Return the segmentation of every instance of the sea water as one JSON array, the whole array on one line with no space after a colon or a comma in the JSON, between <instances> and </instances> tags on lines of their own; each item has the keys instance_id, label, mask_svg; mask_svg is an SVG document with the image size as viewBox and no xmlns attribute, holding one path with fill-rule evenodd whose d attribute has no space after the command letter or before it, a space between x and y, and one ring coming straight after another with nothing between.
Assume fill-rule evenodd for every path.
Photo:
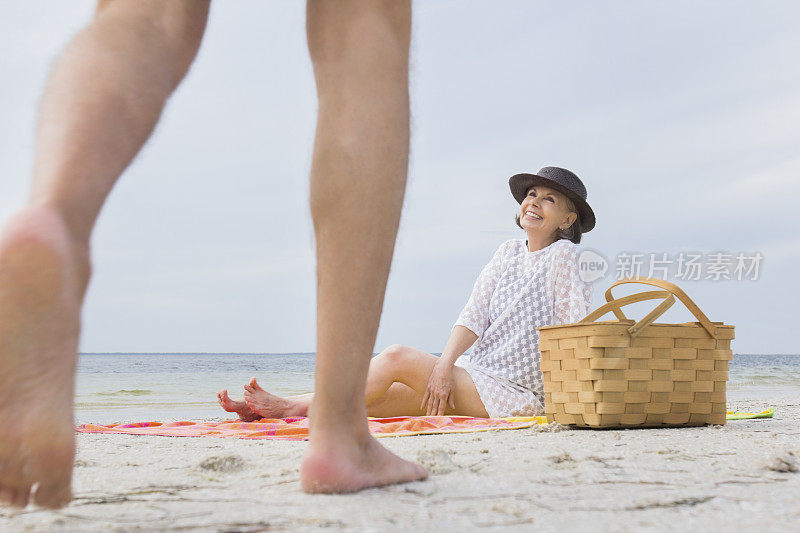
<instances>
[{"instance_id":1,"label":"sea water","mask_svg":"<svg viewBox=\"0 0 800 533\"><path fill-rule=\"evenodd\" d=\"M79 356L76 397L76 422L81 423L102 423L147 421L201 420L231 418L217 404L216 393L225 387L233 399L241 399L244 384L255 376L264 389L278 395L302 394L313 391L314 353L268 354L210 353L128 354L87 354ZM738 400L756 398L766 404L779 398L800 393L800 355L737 355L731 363L728 387L729 403Z\"/></svg>"},{"instance_id":2,"label":"sea water","mask_svg":"<svg viewBox=\"0 0 800 533\"><path fill-rule=\"evenodd\" d=\"M226 388L233 399L242 399L243 385L256 376L259 384L268 391L281 396L306 393L313 391L314 353L271 354L209 353L128 354L123 353L105 354L86 353L79 356L76 390L76 422L81 423L93 422L102 423L144 421L200 420L236 416L223 412L217 401L217 391Z\"/></svg>"}]
</instances>

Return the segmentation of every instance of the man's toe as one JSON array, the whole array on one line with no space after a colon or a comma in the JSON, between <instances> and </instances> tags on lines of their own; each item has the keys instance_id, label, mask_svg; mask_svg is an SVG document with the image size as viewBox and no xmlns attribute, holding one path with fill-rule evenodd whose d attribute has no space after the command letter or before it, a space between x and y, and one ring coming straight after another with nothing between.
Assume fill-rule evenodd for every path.
<instances>
[{"instance_id":1,"label":"man's toe","mask_svg":"<svg viewBox=\"0 0 800 533\"><path fill-rule=\"evenodd\" d=\"M44 483L40 484L35 493L34 500L37 505L48 508L61 508L68 504L71 499L70 486L61 482L53 482L49 483Z\"/></svg>"},{"instance_id":2,"label":"man's toe","mask_svg":"<svg viewBox=\"0 0 800 533\"><path fill-rule=\"evenodd\" d=\"M6 487L0 487L0 504L11 505L16 497L16 493L13 489Z\"/></svg>"},{"instance_id":3,"label":"man's toe","mask_svg":"<svg viewBox=\"0 0 800 533\"><path fill-rule=\"evenodd\" d=\"M28 504L29 489L17 487L14 488L6 487L3 492L2 497L4 502L11 506L16 507L23 508Z\"/></svg>"}]
</instances>

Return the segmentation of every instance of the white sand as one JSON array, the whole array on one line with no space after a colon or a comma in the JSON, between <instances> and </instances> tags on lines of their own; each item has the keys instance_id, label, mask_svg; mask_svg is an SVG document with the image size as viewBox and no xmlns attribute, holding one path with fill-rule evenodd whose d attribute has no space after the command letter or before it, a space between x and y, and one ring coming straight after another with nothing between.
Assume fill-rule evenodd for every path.
<instances>
[{"instance_id":1,"label":"white sand","mask_svg":"<svg viewBox=\"0 0 800 533\"><path fill-rule=\"evenodd\" d=\"M75 502L60 511L0 509L0 530L138 531L167 530L248 531L341 528L352 530L386 530L451 531L481 528L557 531L629 531L646 529L664 531L739 531L755 528L762 531L798 531L800 525L800 431L800 394L777 402L775 419L731 421L724 427L611 431L561 430L551 427L469 434L384 438L380 442L403 456L421 461L433 473L427 481L366 491L346 496L311 496L300 492L297 465L307 443L213 438L181 438L80 434L74 482ZM761 410L769 406L762 401L730 403L729 408Z\"/></svg>"}]
</instances>

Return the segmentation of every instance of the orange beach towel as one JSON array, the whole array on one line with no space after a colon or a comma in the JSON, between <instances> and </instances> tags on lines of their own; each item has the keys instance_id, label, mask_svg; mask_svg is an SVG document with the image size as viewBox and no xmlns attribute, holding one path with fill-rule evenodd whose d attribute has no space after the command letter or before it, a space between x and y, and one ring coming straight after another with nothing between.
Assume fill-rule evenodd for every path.
<instances>
[{"instance_id":1,"label":"orange beach towel","mask_svg":"<svg viewBox=\"0 0 800 533\"><path fill-rule=\"evenodd\" d=\"M307 417L296 417L281 419L263 419L253 422L244 422L237 420L229 420L218 422L194 422L184 421L164 423L158 422L143 422L105 425L83 424L76 426L77 431L83 433L106 433L184 437L197 436L235 437L246 439L307 440L309 434ZM376 437L381 437L444 433L462 433L508 429L519 429L547 423L546 417L516 417L489 419L452 416L425 416L418 417L371 418L368 422L371 433Z\"/></svg>"},{"instance_id":2,"label":"orange beach towel","mask_svg":"<svg viewBox=\"0 0 800 533\"><path fill-rule=\"evenodd\" d=\"M84 433L127 434L159 436L196 437L201 436L234 437L246 439L307 440L309 435L308 421L306 417L279 419L262 419L258 421L246 423L238 420L230 420L218 422L196 422L184 421L164 423L158 422L143 422L105 425L83 424L76 426L76 431ZM457 416L425 416L415 417L370 418L368 422L371 433L376 437L405 436L425 434L458 433L465 433L509 429L519 429L547 423L546 417L514 417L487 419ZM727 411L727 420L737 420L759 418L772 418L774 414L774 407L759 413Z\"/></svg>"}]
</instances>

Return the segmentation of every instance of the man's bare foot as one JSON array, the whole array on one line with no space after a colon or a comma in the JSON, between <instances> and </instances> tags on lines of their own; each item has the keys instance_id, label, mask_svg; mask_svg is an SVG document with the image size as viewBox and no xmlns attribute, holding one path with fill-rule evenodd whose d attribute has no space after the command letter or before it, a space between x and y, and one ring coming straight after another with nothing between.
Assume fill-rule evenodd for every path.
<instances>
[{"instance_id":1,"label":"man's bare foot","mask_svg":"<svg viewBox=\"0 0 800 533\"><path fill-rule=\"evenodd\" d=\"M419 465L402 459L385 448L368 434L365 438L354 438L339 432L321 435L312 428L311 441L304 455L300 469L301 486L304 491L310 493L338 493L355 492L367 488L414 481L423 480L428 477L427 471Z\"/></svg>"},{"instance_id":2,"label":"man's bare foot","mask_svg":"<svg viewBox=\"0 0 800 533\"><path fill-rule=\"evenodd\" d=\"M226 389L223 389L217 394L218 400L221 406L225 411L236 413L243 422L251 422L255 420L259 420L263 417L255 412L243 401L234 401L229 397Z\"/></svg>"},{"instance_id":3,"label":"man's bare foot","mask_svg":"<svg viewBox=\"0 0 800 533\"><path fill-rule=\"evenodd\" d=\"M26 208L7 222L0 236L0 428L0 502L22 507L32 502L45 507L61 507L71 500L71 478L75 449L73 422L73 405L76 355L79 333L80 304L88 278L88 253L76 251L61 217L47 207Z\"/></svg>"},{"instance_id":4,"label":"man's bare foot","mask_svg":"<svg viewBox=\"0 0 800 533\"><path fill-rule=\"evenodd\" d=\"M259 385L255 377L253 377L248 384L244 386L244 401L253 411L266 418L279 419L289 417L304 416L308 416L308 406L290 399L279 397L268 392Z\"/></svg>"}]
</instances>

